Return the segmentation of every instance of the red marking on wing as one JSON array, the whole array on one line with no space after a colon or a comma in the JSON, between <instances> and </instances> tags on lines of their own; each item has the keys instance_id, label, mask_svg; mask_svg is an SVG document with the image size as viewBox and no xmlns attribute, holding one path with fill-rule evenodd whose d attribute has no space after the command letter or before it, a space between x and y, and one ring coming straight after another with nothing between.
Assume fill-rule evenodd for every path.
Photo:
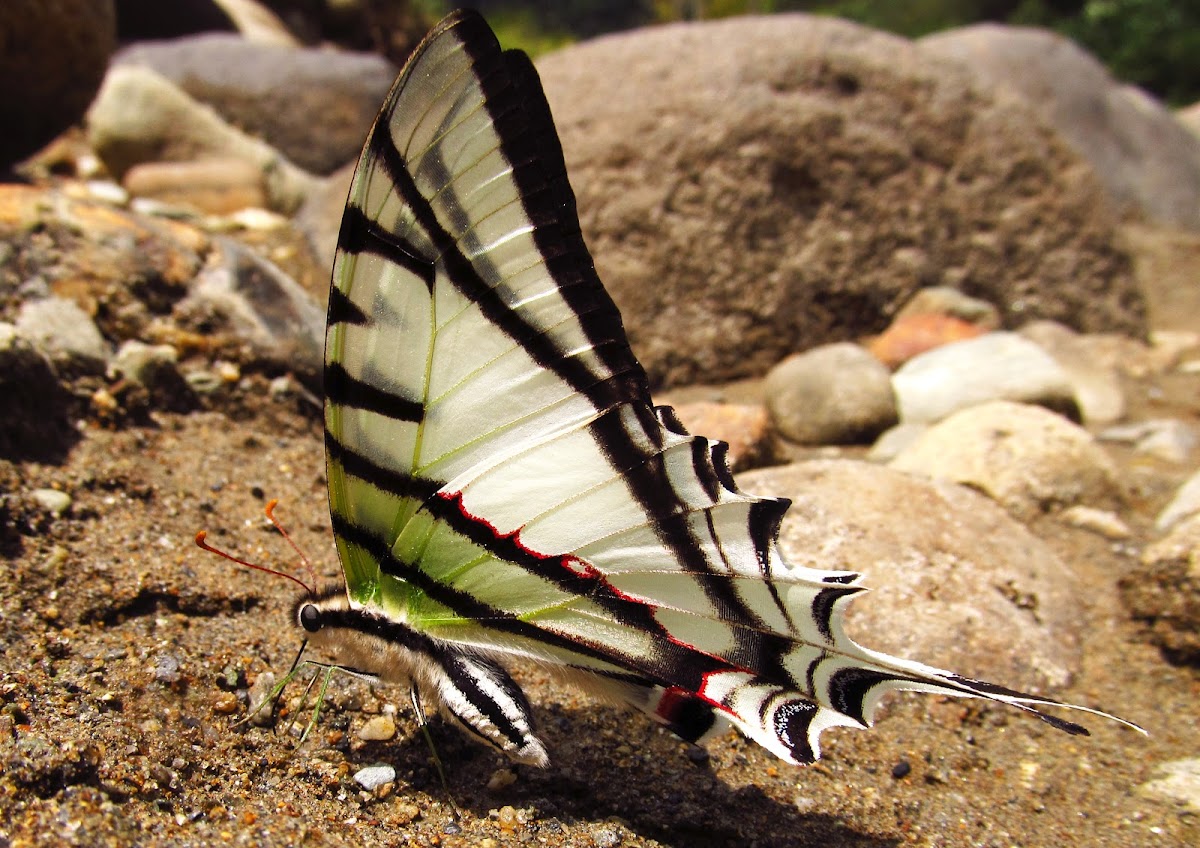
<instances>
[{"instance_id":1,"label":"red marking on wing","mask_svg":"<svg viewBox=\"0 0 1200 848\"><path fill-rule=\"evenodd\" d=\"M521 527L503 534L489 521L470 512L465 506L463 492L438 491L436 497L453 504L464 517L478 526L486 527L497 542L510 544L524 555L542 562L555 563L569 573L573 579L587 581L602 589L611 596L648 610L651 616L659 609L658 605L628 594L614 586L607 576L593 564L572 554L548 554L535 550L520 540ZM755 672L731 662L726 658L700 648L676 637L668 629L660 624L660 635L673 644L717 662L720 667L702 673L702 683L696 692L689 691L689 687L672 686L664 690L664 699L668 693L674 692L675 703L684 696L697 697L714 707L732 715L732 711L722 703L706 696L704 690L711 675L733 671L755 676Z\"/></svg>"}]
</instances>

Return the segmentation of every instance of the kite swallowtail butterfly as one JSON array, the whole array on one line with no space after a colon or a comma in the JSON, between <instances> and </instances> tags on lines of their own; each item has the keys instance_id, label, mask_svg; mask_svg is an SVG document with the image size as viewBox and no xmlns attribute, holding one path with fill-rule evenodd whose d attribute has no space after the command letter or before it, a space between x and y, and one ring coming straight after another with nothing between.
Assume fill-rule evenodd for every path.
<instances>
[{"instance_id":1,"label":"kite swallowtail butterfly","mask_svg":"<svg viewBox=\"0 0 1200 848\"><path fill-rule=\"evenodd\" d=\"M1029 711L1070 734L1085 729L1037 709L1053 702L866 649L843 632L843 608L860 589L858 574L792 566L783 559L775 537L788 501L741 493L726 468L723 444L687 434L669 408L653 406L645 373L630 349L618 311L602 285L583 241L561 149L540 81L527 55L502 49L480 15L458 11L445 19L421 42L390 91L358 162L339 236L328 310L324 406L329 502L346 585L304 594L293 616L308 643L329 653L339 665L378 680L409 684L416 704L422 695L468 733L519 762L543 765L549 760L524 694L500 662L505 657L531 657L591 690L629 702L686 740L699 742L730 723L784 761L803 764L818 758L820 732L834 725L867 726L882 695L901 689L987 698Z\"/></svg>"}]
</instances>

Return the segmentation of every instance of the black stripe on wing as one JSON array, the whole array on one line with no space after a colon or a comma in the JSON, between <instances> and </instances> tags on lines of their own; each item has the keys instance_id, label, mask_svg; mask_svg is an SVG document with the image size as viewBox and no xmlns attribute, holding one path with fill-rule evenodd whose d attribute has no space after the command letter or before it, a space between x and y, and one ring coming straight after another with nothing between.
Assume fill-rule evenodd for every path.
<instances>
[{"instance_id":1,"label":"black stripe on wing","mask_svg":"<svg viewBox=\"0 0 1200 848\"><path fill-rule=\"evenodd\" d=\"M328 362L325 367L324 386L327 403L377 413L391 419L418 423L424 418L425 408L420 402L406 398L397 393L379 388L373 384L352 376L339 362Z\"/></svg>"},{"instance_id":2,"label":"black stripe on wing","mask_svg":"<svg viewBox=\"0 0 1200 848\"><path fill-rule=\"evenodd\" d=\"M427 288L432 292L435 275L435 269L432 262L422 257L417 249L398 234L386 229L353 203L348 203L343 214L338 240L339 251L350 254L368 253L376 255L405 269L424 282Z\"/></svg>"},{"instance_id":3,"label":"black stripe on wing","mask_svg":"<svg viewBox=\"0 0 1200 848\"><path fill-rule=\"evenodd\" d=\"M348 474L358 478L381 490L398 497L412 498L422 502L432 497L444 483L411 475L380 464L342 444L327 428L325 435L327 459L331 462L335 462ZM338 520L338 512L332 511L336 528Z\"/></svg>"}]
</instances>

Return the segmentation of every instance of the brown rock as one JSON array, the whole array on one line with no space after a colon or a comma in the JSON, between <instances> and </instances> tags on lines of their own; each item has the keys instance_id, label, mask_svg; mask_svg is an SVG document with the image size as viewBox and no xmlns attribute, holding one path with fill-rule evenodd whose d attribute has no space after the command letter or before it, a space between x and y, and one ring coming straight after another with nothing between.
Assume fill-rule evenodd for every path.
<instances>
[{"instance_id":1,"label":"brown rock","mask_svg":"<svg viewBox=\"0 0 1200 848\"><path fill-rule=\"evenodd\" d=\"M1145 549L1138 567L1119 581L1123 600L1133 616L1147 624L1150 640L1176 661L1200 665L1200 516L1193 516L1176 526L1167 537Z\"/></svg>"},{"instance_id":2,"label":"brown rock","mask_svg":"<svg viewBox=\"0 0 1200 848\"><path fill-rule=\"evenodd\" d=\"M1077 670L1083 617L1073 576L1048 547L988 499L964 487L904 474L882 466L846 460L819 460L751 472L738 478L744 491L791 498L793 505L784 518L780 539L785 554L793 563L825 569L859 571L872 592L849 606L848 634L864 645L973 676L1042 691L1064 685Z\"/></svg>"},{"instance_id":3,"label":"brown rock","mask_svg":"<svg viewBox=\"0 0 1200 848\"><path fill-rule=\"evenodd\" d=\"M831 18L782 15L664 26L596 39L541 58L538 64L560 133L586 236L625 320L633 345L654 380L666 385L763 373L802 342L807 346L880 332L896 309L920 288L942 283L995 303L1007 325L1033 316L1054 318L1076 328L1145 332L1144 307L1131 278L1128 257L1113 245L1114 224L1097 179L1076 155L1018 99L981 92L966 69L918 50L909 41Z\"/></svg>"},{"instance_id":4,"label":"brown rock","mask_svg":"<svg viewBox=\"0 0 1200 848\"><path fill-rule=\"evenodd\" d=\"M985 327L950 315L926 313L918 313L898 317L884 332L866 343L866 349L884 364L893 369L919 354L942 345L979 336L987 332Z\"/></svg>"},{"instance_id":5,"label":"brown rock","mask_svg":"<svg viewBox=\"0 0 1200 848\"><path fill-rule=\"evenodd\" d=\"M890 465L896 469L916 472L968 485L987 494L1019 518L1029 519L1041 513L1080 503L1095 507L1120 502L1116 466L1087 431L1063 417L1036 405L995 401L959 411L930 428L915 444L901 452Z\"/></svg>"},{"instance_id":6,"label":"brown rock","mask_svg":"<svg viewBox=\"0 0 1200 848\"><path fill-rule=\"evenodd\" d=\"M246 161L234 159L213 159L190 162L147 162L132 167L125 175L122 184L131 195L157 200L172 205L188 207L203 213L226 214L245 208L265 208L267 204L263 172Z\"/></svg>"},{"instance_id":7,"label":"brown rock","mask_svg":"<svg viewBox=\"0 0 1200 848\"><path fill-rule=\"evenodd\" d=\"M690 433L725 442L727 446L726 457L731 470L740 471L763 464L770 452L768 411L762 406L698 401L679 405L675 410L680 421Z\"/></svg>"}]
</instances>

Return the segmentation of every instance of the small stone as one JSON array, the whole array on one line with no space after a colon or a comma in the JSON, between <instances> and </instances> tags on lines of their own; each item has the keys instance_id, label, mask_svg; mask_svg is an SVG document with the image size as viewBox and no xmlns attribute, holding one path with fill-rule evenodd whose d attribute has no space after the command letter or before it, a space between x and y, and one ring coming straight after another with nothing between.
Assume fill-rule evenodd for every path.
<instances>
[{"instance_id":1,"label":"small stone","mask_svg":"<svg viewBox=\"0 0 1200 848\"><path fill-rule=\"evenodd\" d=\"M1200 471L1197 471L1179 488L1171 501L1162 511L1156 519L1156 530L1165 531L1183 519L1200 511Z\"/></svg>"},{"instance_id":2,"label":"small stone","mask_svg":"<svg viewBox=\"0 0 1200 848\"><path fill-rule=\"evenodd\" d=\"M889 462L917 441L929 428L924 424L899 424L884 432L874 443L867 455L867 459L872 462L885 463Z\"/></svg>"},{"instance_id":3,"label":"small stone","mask_svg":"<svg viewBox=\"0 0 1200 848\"><path fill-rule=\"evenodd\" d=\"M675 410L677 417L688 432L726 443L725 458L731 471L740 471L763 464L769 452L769 417L765 407L757 405L697 401L681 404Z\"/></svg>"},{"instance_id":4,"label":"small stone","mask_svg":"<svg viewBox=\"0 0 1200 848\"><path fill-rule=\"evenodd\" d=\"M260 727L269 726L273 721L272 708L266 702L276 684L276 677L273 672L265 671L257 676L248 689L250 723Z\"/></svg>"},{"instance_id":5,"label":"small stone","mask_svg":"<svg viewBox=\"0 0 1200 848\"><path fill-rule=\"evenodd\" d=\"M1093 508L1080 504L1071 507L1063 511L1060 516L1063 521L1071 525L1094 532L1110 540L1117 541L1127 539L1132 535L1129 527L1118 515L1111 511Z\"/></svg>"},{"instance_id":6,"label":"small stone","mask_svg":"<svg viewBox=\"0 0 1200 848\"><path fill-rule=\"evenodd\" d=\"M781 435L793 442L812 445L842 444L873 441L876 436L897 423L897 412L888 369L864 349L850 342L822 346L787 358L769 372L764 383L767 406L772 422Z\"/></svg>"},{"instance_id":7,"label":"small stone","mask_svg":"<svg viewBox=\"0 0 1200 848\"><path fill-rule=\"evenodd\" d=\"M1041 513L1059 510L1078 503L1107 504L1120 500L1116 466L1088 431L1057 414L1035 405L996 401L961 410L931 427L920 439L897 456L890 467L968 485L989 495L1012 514L1026 520Z\"/></svg>"},{"instance_id":8,"label":"small stone","mask_svg":"<svg viewBox=\"0 0 1200 848\"><path fill-rule=\"evenodd\" d=\"M360 728L357 734L359 739L366 741L386 741L395 737L397 730L394 720L390 715L382 714L371 718Z\"/></svg>"},{"instance_id":9,"label":"small stone","mask_svg":"<svg viewBox=\"0 0 1200 848\"><path fill-rule=\"evenodd\" d=\"M916 313L897 317L882 334L870 340L865 346L871 353L889 368L896 368L916 356L929 350L951 343L977 337L986 333L987 329L957 317L939 314Z\"/></svg>"},{"instance_id":10,"label":"small stone","mask_svg":"<svg viewBox=\"0 0 1200 848\"><path fill-rule=\"evenodd\" d=\"M30 496L36 501L48 512L57 517L65 513L71 507L72 499L67 493L54 489L41 488L30 491Z\"/></svg>"},{"instance_id":11,"label":"small stone","mask_svg":"<svg viewBox=\"0 0 1200 848\"><path fill-rule=\"evenodd\" d=\"M905 760L900 760L893 768L891 774L894 779L902 779L911 773L911 766L909 762Z\"/></svg>"},{"instance_id":12,"label":"small stone","mask_svg":"<svg viewBox=\"0 0 1200 848\"><path fill-rule=\"evenodd\" d=\"M492 773L487 784L487 790L491 792L498 792L515 783L517 778L514 770L510 768L501 768Z\"/></svg>"},{"instance_id":13,"label":"small stone","mask_svg":"<svg viewBox=\"0 0 1200 848\"><path fill-rule=\"evenodd\" d=\"M1186 462L1197 441L1196 433L1189 425L1179 419L1152 419L1135 423L1110 427L1101 432L1099 436L1102 440L1131 445L1135 451L1177 464Z\"/></svg>"},{"instance_id":14,"label":"small stone","mask_svg":"<svg viewBox=\"0 0 1200 848\"><path fill-rule=\"evenodd\" d=\"M521 823L516 809L510 805L505 805L498 810L497 817L498 824L502 830L511 831L516 829Z\"/></svg>"},{"instance_id":15,"label":"small stone","mask_svg":"<svg viewBox=\"0 0 1200 848\"><path fill-rule=\"evenodd\" d=\"M399 824L408 824L418 819L421 815L421 809L417 805L410 802L403 802L395 804L392 810L392 818Z\"/></svg>"},{"instance_id":16,"label":"small stone","mask_svg":"<svg viewBox=\"0 0 1200 848\"><path fill-rule=\"evenodd\" d=\"M108 347L91 317L73 301L56 296L40 300L28 301L22 305L17 317L16 326L19 333L57 364L89 372L101 373L108 351Z\"/></svg>"},{"instance_id":17,"label":"small stone","mask_svg":"<svg viewBox=\"0 0 1200 848\"><path fill-rule=\"evenodd\" d=\"M174 411L184 412L194 408L196 400L194 391L178 370L178 353L171 345L148 345L136 340L128 340L122 345L113 359L109 369L111 378L124 378L145 387L149 391L155 405Z\"/></svg>"},{"instance_id":18,"label":"small stone","mask_svg":"<svg viewBox=\"0 0 1200 848\"><path fill-rule=\"evenodd\" d=\"M395 783L396 773L394 767L386 764L377 764L362 768L353 775L353 780L369 792L374 792L380 787L388 783Z\"/></svg>"},{"instance_id":19,"label":"small stone","mask_svg":"<svg viewBox=\"0 0 1200 848\"><path fill-rule=\"evenodd\" d=\"M170 654L163 654L156 658L153 670L154 677L157 682L170 685L176 683L181 679L181 664L178 658Z\"/></svg>"},{"instance_id":20,"label":"small stone","mask_svg":"<svg viewBox=\"0 0 1200 848\"><path fill-rule=\"evenodd\" d=\"M917 291L897 313L897 319L913 315L927 315L931 314L951 316L989 330L999 329L1001 323L1000 313L996 306L988 301L968 296L957 289L946 286L930 286Z\"/></svg>"},{"instance_id":21,"label":"small stone","mask_svg":"<svg viewBox=\"0 0 1200 848\"><path fill-rule=\"evenodd\" d=\"M213 711L219 714L225 715L229 715L237 712L240 706L240 702L235 694L230 692L223 692L218 694L213 703Z\"/></svg>"}]
</instances>

